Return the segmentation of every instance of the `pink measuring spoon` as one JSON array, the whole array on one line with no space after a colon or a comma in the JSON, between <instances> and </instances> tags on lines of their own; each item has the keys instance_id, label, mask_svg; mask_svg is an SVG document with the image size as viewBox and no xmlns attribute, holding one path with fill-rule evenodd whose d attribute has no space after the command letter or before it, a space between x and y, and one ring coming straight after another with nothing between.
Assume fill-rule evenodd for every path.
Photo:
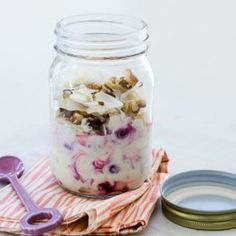
<instances>
[{"instance_id":1,"label":"pink measuring spoon","mask_svg":"<svg viewBox=\"0 0 236 236\"><path fill-rule=\"evenodd\" d=\"M4 156L0 158L0 182L10 182L12 186L18 195L26 209L27 209L27 213L21 218L20 223L22 229L26 234L37 235L41 235L45 233L55 229L62 223L63 219L61 215L58 210L51 208L40 208L36 205L22 186L18 181L18 177L22 176L24 169L23 162L19 158L12 156Z\"/></svg>"}]
</instances>

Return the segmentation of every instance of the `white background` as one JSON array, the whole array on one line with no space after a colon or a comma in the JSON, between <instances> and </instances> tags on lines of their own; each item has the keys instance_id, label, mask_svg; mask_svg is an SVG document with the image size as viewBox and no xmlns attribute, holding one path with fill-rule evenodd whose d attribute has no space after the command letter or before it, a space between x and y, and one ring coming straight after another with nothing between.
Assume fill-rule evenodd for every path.
<instances>
[{"instance_id":1,"label":"white background","mask_svg":"<svg viewBox=\"0 0 236 236\"><path fill-rule=\"evenodd\" d=\"M61 17L82 13L115 13L133 15L141 17L148 23L150 36L149 43L150 47L149 56L155 74L156 82L154 113L156 123L154 139L155 146L164 147L168 152L171 159L170 174L191 169L207 168L220 169L236 172L236 68L236 1L222 0L180 0L176 1L164 0L98 0L43 0L39 1L21 0L0 1L0 155L11 153L23 157L27 167L32 165L32 160L48 153L49 106L48 101L48 71L55 54L53 48L55 37L53 33L55 24ZM192 231L174 225L155 213L150 226L142 235L153 235L158 232L160 236L174 235L222 235L222 234ZM236 230L224 232L223 235L236 235Z\"/></svg>"}]
</instances>

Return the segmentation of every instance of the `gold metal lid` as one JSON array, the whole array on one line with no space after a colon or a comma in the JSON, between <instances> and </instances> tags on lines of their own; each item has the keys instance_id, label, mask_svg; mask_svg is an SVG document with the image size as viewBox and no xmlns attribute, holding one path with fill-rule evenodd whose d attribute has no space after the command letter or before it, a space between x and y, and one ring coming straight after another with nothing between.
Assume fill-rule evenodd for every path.
<instances>
[{"instance_id":1,"label":"gold metal lid","mask_svg":"<svg viewBox=\"0 0 236 236\"><path fill-rule=\"evenodd\" d=\"M222 230L236 228L236 175L230 173L210 170L200 170L196 171L192 171L186 172L173 176L166 180L161 189L162 199L162 209L165 216L171 221L182 226L195 229L208 230Z\"/></svg>"}]
</instances>

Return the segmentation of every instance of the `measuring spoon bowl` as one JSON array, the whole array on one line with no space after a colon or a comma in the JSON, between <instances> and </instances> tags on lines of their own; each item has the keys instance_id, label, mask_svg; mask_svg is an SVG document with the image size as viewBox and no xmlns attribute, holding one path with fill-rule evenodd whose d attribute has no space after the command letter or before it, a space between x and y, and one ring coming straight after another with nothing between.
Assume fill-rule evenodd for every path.
<instances>
[{"instance_id":1,"label":"measuring spoon bowl","mask_svg":"<svg viewBox=\"0 0 236 236\"><path fill-rule=\"evenodd\" d=\"M8 155L6 156L4 156L0 157L0 182L7 183L5 182L9 182L9 177L15 175L19 178L23 173L24 171L24 166L22 161L18 158L14 156Z\"/></svg>"}]
</instances>

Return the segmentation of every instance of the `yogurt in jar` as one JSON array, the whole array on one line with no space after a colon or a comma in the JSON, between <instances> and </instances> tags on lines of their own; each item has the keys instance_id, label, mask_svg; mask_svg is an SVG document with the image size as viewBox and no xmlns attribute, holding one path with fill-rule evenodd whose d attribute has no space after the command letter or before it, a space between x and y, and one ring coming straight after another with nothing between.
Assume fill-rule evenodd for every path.
<instances>
[{"instance_id":1,"label":"yogurt in jar","mask_svg":"<svg viewBox=\"0 0 236 236\"><path fill-rule=\"evenodd\" d=\"M146 103L137 90L143 85L134 74L130 70L126 70L123 76L119 78L115 77L109 78L104 83L83 81L83 83L77 82L59 89L56 99L58 109L53 128L53 143L50 155L50 163L52 171L62 186L69 190L79 194L97 196L112 195L134 189L140 186L150 174L151 164L151 152L150 127L145 110Z\"/></svg>"}]
</instances>

